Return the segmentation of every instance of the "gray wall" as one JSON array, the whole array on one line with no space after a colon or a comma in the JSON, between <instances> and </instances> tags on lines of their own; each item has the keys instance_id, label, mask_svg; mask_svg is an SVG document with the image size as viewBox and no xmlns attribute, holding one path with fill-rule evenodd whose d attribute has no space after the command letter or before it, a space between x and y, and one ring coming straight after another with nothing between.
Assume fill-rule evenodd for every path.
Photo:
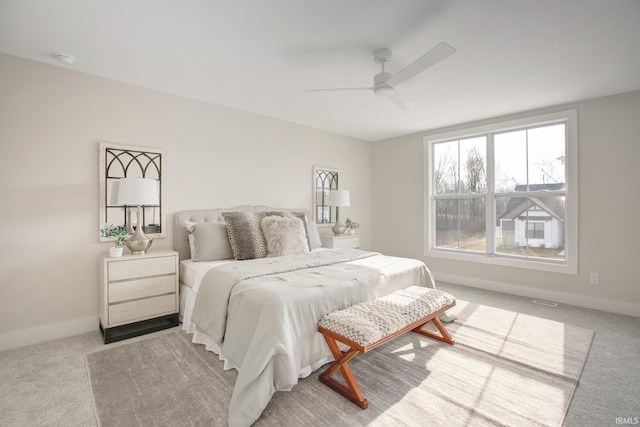
<instances>
[{"instance_id":1,"label":"gray wall","mask_svg":"<svg viewBox=\"0 0 640 427\"><path fill-rule=\"evenodd\" d=\"M640 230L637 225L640 202L638 187L640 180L640 91L628 93L451 127L375 142L373 152L374 187L372 211L374 224L373 249L381 252L424 260L438 278L465 285L498 290L595 308L640 315ZM579 254L577 275L558 274L425 257L423 249L423 136L533 115L576 108L578 112L579 190ZM589 272L600 273L600 285L589 284Z\"/></svg>"},{"instance_id":2,"label":"gray wall","mask_svg":"<svg viewBox=\"0 0 640 427\"><path fill-rule=\"evenodd\" d=\"M164 148L166 156L166 183L165 202L169 225L172 213L180 210L228 207L243 204L312 208L312 169L314 165L339 168L341 188L350 190L352 206L341 210L342 218L351 217L360 224L361 244L364 249L370 248L371 224L371 143L304 126L125 84L61 68L0 54L0 231L4 243L0 249L0 349L98 328L98 255L108 251L110 244L98 242L98 141ZM170 248L173 242L168 238L154 241L153 248Z\"/></svg>"}]
</instances>

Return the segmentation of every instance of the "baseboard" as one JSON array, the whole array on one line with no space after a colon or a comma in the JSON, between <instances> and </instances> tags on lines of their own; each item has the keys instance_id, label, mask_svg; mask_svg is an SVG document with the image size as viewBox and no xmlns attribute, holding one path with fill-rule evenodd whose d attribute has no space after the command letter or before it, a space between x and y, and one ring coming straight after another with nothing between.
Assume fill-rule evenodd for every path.
<instances>
[{"instance_id":1,"label":"baseboard","mask_svg":"<svg viewBox=\"0 0 640 427\"><path fill-rule=\"evenodd\" d=\"M0 351L8 350L71 336L93 331L99 330L99 319L97 315L84 318L76 319L69 321L52 324L24 330L0 334Z\"/></svg>"},{"instance_id":2,"label":"baseboard","mask_svg":"<svg viewBox=\"0 0 640 427\"><path fill-rule=\"evenodd\" d=\"M572 294L535 288L485 280L443 273L434 272L435 280L444 282L516 295L546 300L576 306L631 316L640 317L640 304L629 303L621 301L610 300Z\"/></svg>"}]
</instances>

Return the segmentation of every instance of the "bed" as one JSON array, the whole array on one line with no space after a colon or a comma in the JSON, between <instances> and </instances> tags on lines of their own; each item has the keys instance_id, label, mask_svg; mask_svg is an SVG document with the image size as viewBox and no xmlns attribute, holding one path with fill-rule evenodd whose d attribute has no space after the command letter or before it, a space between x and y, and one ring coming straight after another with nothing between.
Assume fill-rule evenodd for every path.
<instances>
[{"instance_id":1,"label":"bed","mask_svg":"<svg viewBox=\"0 0 640 427\"><path fill-rule=\"evenodd\" d=\"M218 355L226 369L237 369L238 375L230 403L229 426L247 426L257 420L275 392L291 390L297 382L333 359L317 327L318 322L325 314L414 285L434 287L433 277L425 264L417 260L395 257L354 249L321 249L317 227L310 219L310 211L303 209L282 209L263 206L241 206L233 208L177 212L174 217L174 248L180 256L180 313L183 330L193 335L192 340ZM263 219L264 234L253 238L264 240L269 248L277 247L273 242L290 241L268 233L283 230L282 224L296 225L296 236L304 235L307 250L290 256L288 250L269 252L267 257L243 259L242 250L237 251L240 230L245 243L255 244L243 234L251 234ZM253 223L236 223L235 216L252 219ZM278 226L271 229L264 228L267 221ZM240 253L241 260L231 259ZM304 224L304 233L300 232L300 224Z\"/></svg>"}]
</instances>

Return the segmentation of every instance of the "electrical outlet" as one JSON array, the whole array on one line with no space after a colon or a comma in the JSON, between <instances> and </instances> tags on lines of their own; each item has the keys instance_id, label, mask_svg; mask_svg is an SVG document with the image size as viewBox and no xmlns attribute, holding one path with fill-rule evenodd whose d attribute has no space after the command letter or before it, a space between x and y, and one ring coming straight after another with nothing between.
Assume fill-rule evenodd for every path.
<instances>
[{"instance_id":1,"label":"electrical outlet","mask_svg":"<svg viewBox=\"0 0 640 427\"><path fill-rule=\"evenodd\" d=\"M590 273L589 279L591 284L599 284L599 274L597 273Z\"/></svg>"}]
</instances>

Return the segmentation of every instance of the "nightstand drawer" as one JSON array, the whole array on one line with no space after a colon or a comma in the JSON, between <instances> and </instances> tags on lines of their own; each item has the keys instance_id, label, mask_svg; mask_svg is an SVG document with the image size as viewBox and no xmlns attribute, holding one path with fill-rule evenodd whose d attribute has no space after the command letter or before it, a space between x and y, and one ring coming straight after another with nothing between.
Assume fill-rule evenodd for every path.
<instances>
[{"instance_id":1,"label":"nightstand drawer","mask_svg":"<svg viewBox=\"0 0 640 427\"><path fill-rule=\"evenodd\" d=\"M175 267L176 260L174 256L138 259L116 262L109 263L108 272L108 282L114 281L131 279L149 276L176 274Z\"/></svg>"},{"instance_id":2,"label":"nightstand drawer","mask_svg":"<svg viewBox=\"0 0 640 427\"><path fill-rule=\"evenodd\" d=\"M109 306L109 325L116 325L122 323L142 320L146 318L155 317L176 312L176 294L171 294L116 304Z\"/></svg>"},{"instance_id":3,"label":"nightstand drawer","mask_svg":"<svg viewBox=\"0 0 640 427\"><path fill-rule=\"evenodd\" d=\"M334 239L333 243L333 247L336 248L357 248L359 244L359 237L355 236L345 236L338 239Z\"/></svg>"},{"instance_id":4,"label":"nightstand drawer","mask_svg":"<svg viewBox=\"0 0 640 427\"><path fill-rule=\"evenodd\" d=\"M341 236L325 235L321 235L322 245L323 247L332 248L359 248L359 235L345 235Z\"/></svg>"},{"instance_id":5,"label":"nightstand drawer","mask_svg":"<svg viewBox=\"0 0 640 427\"><path fill-rule=\"evenodd\" d=\"M167 275L169 276L152 277L141 279L111 283L109 284L108 299L108 303L115 303L123 301L149 297L156 295L175 293L175 286L176 279L175 275Z\"/></svg>"}]
</instances>

